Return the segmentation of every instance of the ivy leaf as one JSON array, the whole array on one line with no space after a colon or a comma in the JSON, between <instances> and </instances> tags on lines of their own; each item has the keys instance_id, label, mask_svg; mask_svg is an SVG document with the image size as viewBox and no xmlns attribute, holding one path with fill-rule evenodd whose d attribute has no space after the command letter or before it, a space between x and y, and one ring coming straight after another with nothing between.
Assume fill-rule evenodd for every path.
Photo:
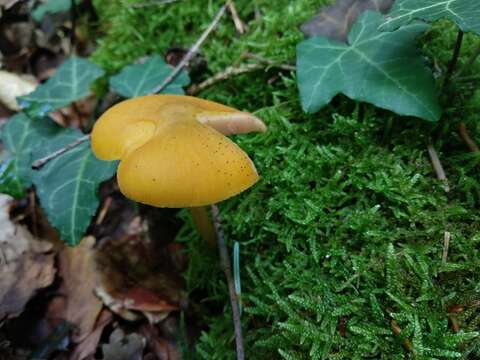
<instances>
[{"instance_id":1,"label":"ivy leaf","mask_svg":"<svg viewBox=\"0 0 480 360\"><path fill-rule=\"evenodd\" d=\"M29 107L33 115L43 116L50 112L54 111L67 105L88 95L91 84L104 73L99 67L88 60L76 57L71 57L60 66L55 74L45 83L37 87L32 93L18 98L21 105L24 108Z\"/></svg>"},{"instance_id":2,"label":"ivy leaf","mask_svg":"<svg viewBox=\"0 0 480 360\"><path fill-rule=\"evenodd\" d=\"M0 163L0 193L9 195L15 198L20 198L25 195L24 186L15 175L14 169L14 163L12 159L7 159Z\"/></svg>"},{"instance_id":3,"label":"ivy leaf","mask_svg":"<svg viewBox=\"0 0 480 360\"><path fill-rule=\"evenodd\" d=\"M307 37L318 36L323 36L335 40L346 42L348 33L358 17L366 10L375 10L384 13L388 12L393 4L394 0L337 0L333 5L322 7L319 13L306 22L301 26L301 30Z\"/></svg>"},{"instance_id":4,"label":"ivy leaf","mask_svg":"<svg viewBox=\"0 0 480 360\"><path fill-rule=\"evenodd\" d=\"M11 192L4 191L14 197L21 197L24 190L32 185L32 177L33 173L31 167L33 161L32 156L32 151L37 147L42 145L42 138L47 138L56 131L58 127L50 119L42 119L38 121L32 121L28 116L23 113L18 113L8 120L2 128L0 139L9 153L8 165L5 162L2 174L2 180L11 185L15 184L15 196Z\"/></svg>"},{"instance_id":5,"label":"ivy leaf","mask_svg":"<svg viewBox=\"0 0 480 360\"><path fill-rule=\"evenodd\" d=\"M70 10L71 6L71 0L49 0L37 6L32 12L32 17L36 22L40 22L47 14L54 14L62 12L66 12ZM81 2L81 0L74 0L77 4Z\"/></svg>"},{"instance_id":6,"label":"ivy leaf","mask_svg":"<svg viewBox=\"0 0 480 360\"><path fill-rule=\"evenodd\" d=\"M312 113L317 111L331 101L337 94L342 93L355 100L364 101L400 114L414 116L431 121L437 121L441 112L435 92L435 84L431 73L425 66L422 59L415 46L415 38L427 28L426 24L416 23L403 27L395 32L379 32L378 27L383 19L381 14L367 10L354 25L348 37L348 45L320 37L315 37L301 42L297 47L297 73L302 105L305 111Z\"/></svg>"},{"instance_id":7,"label":"ivy leaf","mask_svg":"<svg viewBox=\"0 0 480 360\"><path fill-rule=\"evenodd\" d=\"M30 169L33 161L48 155L83 136L79 130L61 128L50 118L32 119L21 113L11 118L2 129L1 139L9 153L10 158L0 167L0 191L10 191L19 196L23 195L23 190L34 184L42 206L45 210L50 223L59 230L62 239L71 245L76 245L81 239L98 207L99 201L97 195L97 190L100 183L108 179L114 175L116 168L116 162L106 162L98 160L91 151L89 143L83 143L59 157L52 160L37 171ZM1 179L5 179L5 184L1 183Z\"/></svg>"},{"instance_id":8,"label":"ivy leaf","mask_svg":"<svg viewBox=\"0 0 480 360\"><path fill-rule=\"evenodd\" d=\"M121 72L110 79L110 88L124 97L129 98L151 94L164 80L171 72L173 68L169 65L165 63L163 59L158 55L154 55L141 64L135 64L126 66ZM161 93L184 95L183 86L189 85L190 81L188 74L184 71L172 81Z\"/></svg>"},{"instance_id":9,"label":"ivy leaf","mask_svg":"<svg viewBox=\"0 0 480 360\"><path fill-rule=\"evenodd\" d=\"M409 23L415 19L419 19L430 22L435 21L442 18L446 18L456 23L463 32L474 32L480 35L480 6L478 0L397 0L388 16L384 22L380 27L380 31L391 31Z\"/></svg>"},{"instance_id":10,"label":"ivy leaf","mask_svg":"<svg viewBox=\"0 0 480 360\"><path fill-rule=\"evenodd\" d=\"M99 201L97 192L99 184L113 176L116 170L117 162L107 162L98 160L91 151L90 144L86 142L70 150L64 154L52 160L42 167L34 176L34 181L42 208L46 211L49 222L59 231L61 238L71 246L77 245L81 240L93 217L99 205ZM48 140L44 139L44 146L34 151L34 158L38 159L50 154L83 136L80 131L71 129L63 129L57 134Z\"/></svg>"}]
</instances>

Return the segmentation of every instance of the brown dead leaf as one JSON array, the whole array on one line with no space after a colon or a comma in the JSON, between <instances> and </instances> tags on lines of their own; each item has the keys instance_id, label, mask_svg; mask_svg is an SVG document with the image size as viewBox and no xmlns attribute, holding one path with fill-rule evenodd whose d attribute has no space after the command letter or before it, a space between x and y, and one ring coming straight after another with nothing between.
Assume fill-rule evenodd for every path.
<instances>
[{"instance_id":1,"label":"brown dead leaf","mask_svg":"<svg viewBox=\"0 0 480 360\"><path fill-rule=\"evenodd\" d=\"M119 241L108 241L98 250L96 259L101 276L101 284L96 290L97 294L111 310L126 319L132 321L138 319L142 313L152 323L156 323L164 319L172 311L178 310L184 299L181 282L177 275L167 271L157 255L152 249L152 245L138 235L129 235Z\"/></svg>"},{"instance_id":2,"label":"brown dead leaf","mask_svg":"<svg viewBox=\"0 0 480 360\"><path fill-rule=\"evenodd\" d=\"M35 239L25 227L12 223L9 217L9 209L12 198L5 195L0 195L0 309L0 320L6 318L14 317L20 313L29 299L34 295L37 290L48 286L53 282L55 273L54 264L54 256L50 251L52 247L49 243L41 241Z\"/></svg>"},{"instance_id":3,"label":"brown dead leaf","mask_svg":"<svg viewBox=\"0 0 480 360\"><path fill-rule=\"evenodd\" d=\"M320 12L301 26L301 31L308 37L319 36L323 36L333 40L346 42L348 34L352 25L356 20L360 14L367 10L375 10L383 13L387 13L393 4L394 0L337 0L335 4L321 8Z\"/></svg>"},{"instance_id":4,"label":"brown dead leaf","mask_svg":"<svg viewBox=\"0 0 480 360\"><path fill-rule=\"evenodd\" d=\"M94 290L98 285L99 281L94 258L96 253L93 247L96 239L90 236L83 239L77 247L66 247L59 253L59 273L63 280L60 290L66 299L65 313L63 317L66 321L76 325L77 329L73 334L72 341L76 343L81 342L86 336L92 332L99 314L102 308L102 302L94 295Z\"/></svg>"},{"instance_id":5,"label":"brown dead leaf","mask_svg":"<svg viewBox=\"0 0 480 360\"><path fill-rule=\"evenodd\" d=\"M37 83L33 77L29 76L19 75L5 71L0 70L0 102L10 109L10 110L19 111L20 109L16 99L17 97L25 95L33 91L36 87Z\"/></svg>"}]
</instances>

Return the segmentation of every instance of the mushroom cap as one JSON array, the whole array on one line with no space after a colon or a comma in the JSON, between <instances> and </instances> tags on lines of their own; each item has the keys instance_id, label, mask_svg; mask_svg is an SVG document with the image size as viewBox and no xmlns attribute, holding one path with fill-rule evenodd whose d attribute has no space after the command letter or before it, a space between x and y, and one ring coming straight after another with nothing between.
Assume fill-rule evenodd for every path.
<instances>
[{"instance_id":1,"label":"mushroom cap","mask_svg":"<svg viewBox=\"0 0 480 360\"><path fill-rule=\"evenodd\" d=\"M245 190L258 181L259 177L254 165L245 152L229 139L212 127L209 120L220 118L231 119L240 132L247 132L242 124L242 116L257 124L258 129L262 131L263 123L251 115L217 103L188 96L166 95L150 95L124 101L112 107L101 116L96 123L92 132L92 149L96 156L104 160L121 160L118 170L117 177L120 189L125 196L139 202L158 207L191 207L207 205L224 200ZM227 132L231 134L232 126L227 126Z\"/></svg>"}]
</instances>

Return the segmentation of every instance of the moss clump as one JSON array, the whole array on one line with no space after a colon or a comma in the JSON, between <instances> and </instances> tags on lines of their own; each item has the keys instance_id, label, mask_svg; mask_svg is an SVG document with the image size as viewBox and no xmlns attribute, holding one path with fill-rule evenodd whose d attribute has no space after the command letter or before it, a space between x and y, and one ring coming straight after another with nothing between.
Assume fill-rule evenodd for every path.
<instances>
[{"instance_id":1,"label":"moss clump","mask_svg":"<svg viewBox=\"0 0 480 360\"><path fill-rule=\"evenodd\" d=\"M453 166L464 169L473 158L443 157L450 172L454 196L448 196L433 176L426 149L426 138L415 123L401 124L396 119L392 132L385 134L383 120L370 115L361 121L357 116L324 116L316 119L293 112L285 105L262 110L259 115L269 123L270 128L267 134L238 139L239 144L253 156L262 176L261 182L252 190L223 204L221 208L229 239L241 241L242 281L246 340L250 358L325 358L356 359L379 356L386 359L405 358L404 341L410 341L417 357L425 359L455 357L477 344L476 324L480 319L478 314L462 317L462 332L454 333L448 323L447 305L463 304L479 295L479 216L474 207L478 200L478 184L475 191L462 185L464 175L452 170ZM211 282L213 269L205 264L216 264L201 243L195 240L195 234L186 230L181 237L189 244L192 260L188 281L193 294L208 294L204 309L215 308L212 304L227 303L220 273L216 282ZM225 333L222 323L229 322L230 315L226 308L224 313L218 314L211 331L203 336L198 351L205 358L224 359L231 350L231 332ZM442 263L443 238L445 230L453 234L447 263ZM403 329L401 337L394 336L391 327L392 319ZM473 170L466 176L478 183L477 171ZM345 322L345 337L339 329L339 322Z\"/></svg>"},{"instance_id":2,"label":"moss clump","mask_svg":"<svg viewBox=\"0 0 480 360\"><path fill-rule=\"evenodd\" d=\"M479 217L480 187L478 170L480 155L469 153L455 131L459 121L465 121L474 139L480 135L477 119L480 105L476 79L454 82L447 90L446 113L438 128L418 120L402 118L340 97L318 115L306 115L301 112L293 73L271 81L273 73L263 72L238 77L206 91L202 96L253 111L270 125L268 133L238 137L237 141L254 160L263 178L254 188L220 205L228 240L241 242L242 297L245 344L248 359L397 359L412 358L419 359L480 358L478 299L480 295ZM220 5L220 1L191 1L133 10L126 1L96 2L106 32L93 59L112 72L141 56L155 52L164 53L171 45L190 46L206 26ZM226 19L203 47L211 74L238 62L241 53L247 50L280 62L293 62L296 44L302 37L297 27L326 1L256 1L236 0L243 19L249 20L250 32L239 38L231 23ZM190 225L188 215L183 213L186 223L178 239L186 243L191 261L186 276L192 301L199 304L209 326L198 341L195 357L206 359L234 359L233 330L226 287L215 253L204 246ZM436 25L422 40L432 63L445 68L455 37L455 29ZM451 191L446 193L432 172L426 148L432 134L438 135L436 145L449 178ZM460 328L459 333L453 330L447 308L452 305L463 305L467 311L453 315ZM459 63L463 65L479 43L470 34ZM442 263L443 241L445 231L452 233L448 261ZM463 74L468 77L479 70L476 66ZM261 19L255 19L255 6L260 9Z\"/></svg>"}]
</instances>

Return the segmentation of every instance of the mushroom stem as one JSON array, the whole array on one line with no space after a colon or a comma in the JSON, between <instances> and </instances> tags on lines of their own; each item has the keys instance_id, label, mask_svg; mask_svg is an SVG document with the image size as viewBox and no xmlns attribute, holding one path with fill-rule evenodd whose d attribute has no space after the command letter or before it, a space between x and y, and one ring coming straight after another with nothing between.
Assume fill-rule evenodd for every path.
<instances>
[{"instance_id":1,"label":"mushroom stem","mask_svg":"<svg viewBox=\"0 0 480 360\"><path fill-rule=\"evenodd\" d=\"M206 207L202 206L203 207L193 207L189 209L192 217L193 222L197 230L202 238L210 247L214 248L216 244L216 235L214 226L211 219L209 217L208 212Z\"/></svg>"}]
</instances>

